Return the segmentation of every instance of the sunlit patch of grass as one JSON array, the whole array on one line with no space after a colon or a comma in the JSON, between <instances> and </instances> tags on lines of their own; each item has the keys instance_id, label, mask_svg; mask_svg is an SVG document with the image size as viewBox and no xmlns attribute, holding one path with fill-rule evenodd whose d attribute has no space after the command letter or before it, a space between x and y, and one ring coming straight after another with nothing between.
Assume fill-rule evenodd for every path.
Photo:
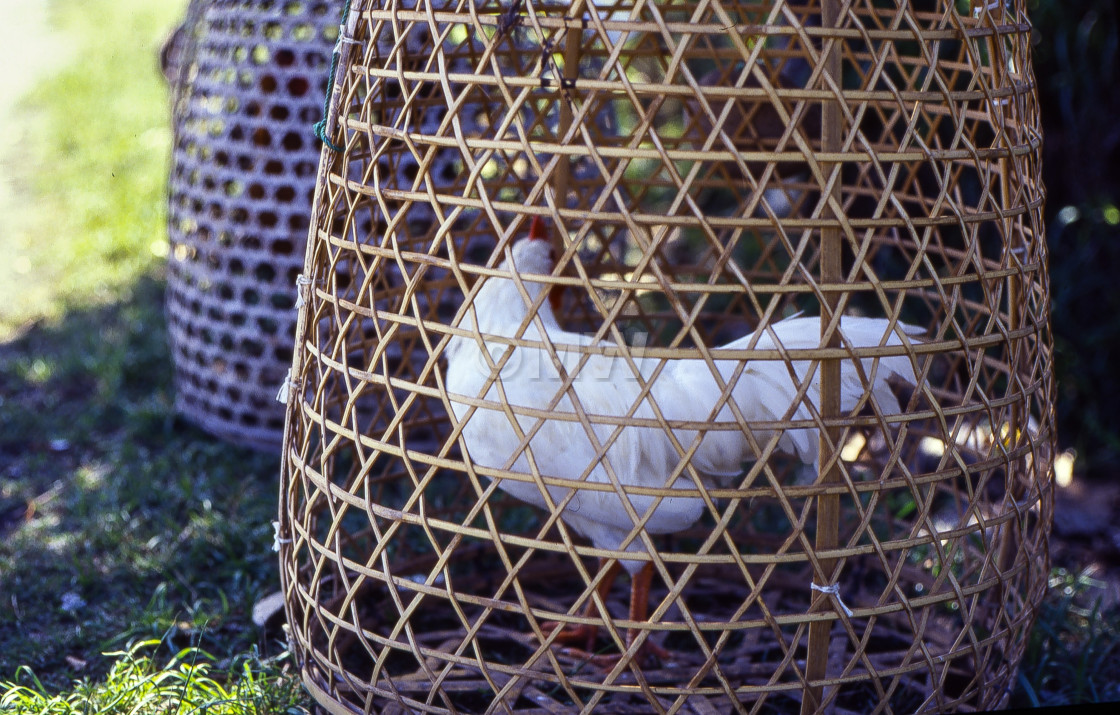
<instances>
[{"instance_id":1,"label":"sunlit patch of grass","mask_svg":"<svg viewBox=\"0 0 1120 715\"><path fill-rule=\"evenodd\" d=\"M279 660L262 661L254 652L221 666L209 653L194 647L183 648L163 664L153 656L163 646L160 640L146 640L135 644L125 651L106 653L115 662L105 679L97 682L86 680L76 681L69 691L51 694L30 668L22 667L16 675L17 682L0 682L0 711L21 715L110 715L140 713L207 713L211 715L294 715L308 712L303 706L298 678Z\"/></svg>"},{"instance_id":2,"label":"sunlit patch of grass","mask_svg":"<svg viewBox=\"0 0 1120 715\"><path fill-rule=\"evenodd\" d=\"M157 52L161 42L187 3L183 0L153 3L136 0L59 0L52 4L51 16L71 43L71 62L55 74L37 83L22 104L26 138L10 157L23 197L11 208L24 215L13 223L22 235L4 238L4 247L20 265L24 280L17 285L0 285L0 334L31 318L60 316L68 305L111 301L138 277L157 268L162 260L151 249L154 239L165 243L165 187L171 140L167 91L158 67Z\"/></svg>"}]
</instances>

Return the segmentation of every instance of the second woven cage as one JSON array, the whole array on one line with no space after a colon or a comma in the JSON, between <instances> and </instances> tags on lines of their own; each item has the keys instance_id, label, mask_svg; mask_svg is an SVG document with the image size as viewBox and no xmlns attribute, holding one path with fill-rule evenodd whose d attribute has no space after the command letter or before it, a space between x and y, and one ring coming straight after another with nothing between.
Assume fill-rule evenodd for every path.
<instances>
[{"instance_id":1,"label":"second woven cage","mask_svg":"<svg viewBox=\"0 0 1120 715\"><path fill-rule=\"evenodd\" d=\"M280 545L292 646L312 695L331 712L849 712L989 709L1004 703L1045 583L1054 437L1038 121L1023 2L976 8L954 2L575 2L559 5L356 1L348 20L329 131L343 151L324 153L305 273L310 280L297 337L283 469ZM713 376L720 357L735 361L723 399L753 369L778 366L797 389L785 404L750 405L775 392L735 393L743 406L710 422L676 423L656 402L654 386L689 359ZM557 267L516 276L501 267L537 216L551 238ZM505 327L490 319L480 287L504 279L512 289L493 315L553 309L561 328L582 337L557 342L533 320ZM705 436L737 436L748 453L735 474L714 480L699 461ZM630 619L624 579L610 588L618 562L652 568L648 619ZM582 538L578 513L597 498L616 505L617 548ZM483 389L467 395L448 389L451 340L476 348ZM838 315L886 318L875 341L853 345L826 319ZM656 485L635 486L624 477L665 435ZM827 318L796 341L772 340L782 319L799 313ZM867 395L880 364L901 355L912 377ZM583 647L558 647L550 622L599 627ZM859 399L841 408L838 369L866 357L854 380ZM644 527L680 503L701 507L671 530ZM523 369L559 376L527 407ZM533 441L533 434L559 424L579 426L571 445ZM609 413L595 394L626 383L634 403ZM603 386L577 388L581 369L614 360ZM549 471L539 467L589 445L594 458ZM483 415L500 420L490 445L469 427ZM760 340L723 354L715 348L757 330ZM503 466L478 456L492 448L513 450ZM630 460L613 444L638 434ZM787 454L799 434L812 447ZM520 428L521 444L500 444Z\"/></svg>"}]
</instances>

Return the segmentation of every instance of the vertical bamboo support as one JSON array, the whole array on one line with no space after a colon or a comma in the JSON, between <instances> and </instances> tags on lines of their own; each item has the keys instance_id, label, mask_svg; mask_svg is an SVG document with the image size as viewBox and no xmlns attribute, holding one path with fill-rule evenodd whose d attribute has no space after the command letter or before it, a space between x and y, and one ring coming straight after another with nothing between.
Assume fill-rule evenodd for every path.
<instances>
[{"instance_id":1,"label":"vertical bamboo support","mask_svg":"<svg viewBox=\"0 0 1120 715\"><path fill-rule=\"evenodd\" d=\"M1013 194L1012 183L1018 175L1012 170L1010 157L1004 156L998 159L1000 210L1000 231L1004 241L1005 263L1009 268L1015 264L1014 252L1021 251L1019 262L1026 263L1026 245L1014 246L1015 239L1022 234L1015 231L1015 220L1012 216ZM992 91L1007 88L1013 84L1013 78L1008 76L1007 59L1004 52L1003 39L996 35L985 39L987 46L990 83ZM1007 146L1017 144L1018 123L1013 119L1009 120L1009 97L1001 100L990 100L989 112L992 116L992 124L1008 138ZM1007 311L1008 331L1014 333L1021 327L1021 311L1022 287L1021 274L1017 273L1008 277L1008 307ZM1025 426L1022 414L1022 402L1014 401L1010 407L1008 440L1012 444L1017 442L1020 431ZM1009 344L1009 380L1013 381L1022 368L1022 352ZM1009 481L1008 489L1015 491L1016 483ZM1013 497L1018 500L1022 495L1014 492ZM989 17L988 22L995 22Z\"/></svg>"},{"instance_id":2,"label":"vertical bamboo support","mask_svg":"<svg viewBox=\"0 0 1120 715\"><path fill-rule=\"evenodd\" d=\"M820 282L826 286L835 286L842 281L841 258L841 231L837 223L839 219L832 207L840 205L840 182L836 181L824 209L824 215L832 218L832 223L821 230L820 263ZM826 677L830 632L833 620L821 620L810 623L805 678L809 684ZM838 545L840 504L838 495L817 496L816 552L834 549ZM838 359L821 360L820 369L820 414L824 421L840 415L841 364ZM842 115L838 97L822 101L821 152L839 152L842 145ZM839 440L839 428L831 428L820 432L818 485L841 481L832 446ZM840 300L839 293L825 293L821 319L822 347L841 347L839 330L830 331L828 324L837 311ZM824 76L838 86L842 86L840 40L833 37L825 41ZM803 697L801 712L805 714L820 711L824 686L807 684ZM840 0L824 0L822 7L822 28L838 26ZM835 566L834 559L819 559L820 570L815 576L822 588L833 583ZM814 592L810 611L821 611L828 603L828 594ZM824 174L826 178L841 167L830 166Z\"/></svg>"},{"instance_id":3,"label":"vertical bamboo support","mask_svg":"<svg viewBox=\"0 0 1120 715\"><path fill-rule=\"evenodd\" d=\"M558 130L558 138L562 140L570 129L573 120L572 97L575 82L578 76L582 41L580 25L576 20L584 10L584 0L577 0L569 7L565 29L565 38L563 76L558 94L560 100ZM573 158L569 153L560 159L553 181L553 189L558 208L565 208L567 204L567 196ZM562 232L558 231L553 234L552 240L558 251L565 249Z\"/></svg>"},{"instance_id":4,"label":"vertical bamboo support","mask_svg":"<svg viewBox=\"0 0 1120 715\"><path fill-rule=\"evenodd\" d=\"M998 159L1000 182L1000 212L1005 214L1000 223L1004 244L1004 264L1010 268L1016 264L1015 252L1020 250L1019 263L1026 263L1026 244L1013 245L1021 234L1015 231L1015 219L1010 216L1013 200L1012 183L1018 175L1013 171L1010 156ZM989 70L993 89L1002 89L1013 84L1013 78L1007 75L1007 59L1004 55L1001 38L987 37ZM1009 333L1015 334L1023 324L1022 311L1023 288L1020 272L1009 276L1007 285L1008 297L1007 317ZM998 556L997 567L1000 573L1006 573L1018 552L1020 542L1019 519L1012 519L1008 523ZM1023 410L1023 401L1016 400L1011 403L1008 419L1007 448L1014 449L1027 425ZM1022 474L1023 464L1021 460L1012 460L1008 465L1006 488L1010 501L1021 502L1025 497L1023 486L1026 482L1026 475ZM1021 338L1008 345L1009 385L1015 385L1017 377L1022 374L1023 362ZM1007 105L996 103L988 109L993 114L998 114L998 121L995 116L992 123L1002 129L1006 137L1009 132L1017 132L1019 127L1015 120L1008 121ZM1002 439L1002 429L998 426L995 430L995 439ZM1008 136L1008 146L1017 142L1018 136ZM1001 580L1001 602L1007 598Z\"/></svg>"},{"instance_id":5,"label":"vertical bamboo support","mask_svg":"<svg viewBox=\"0 0 1120 715\"><path fill-rule=\"evenodd\" d=\"M999 573L1007 573L1020 545L1019 520L1012 518L1002 532L1003 538L999 548L996 565ZM1020 326L1021 319L1020 312L1021 289L1019 275L1011 275L1008 280L1008 331L1014 333ZM1022 486L1027 478L1022 473L1023 465L1021 460L1010 460L1005 478L1008 499L1013 502L1021 502L1025 496ZM1007 446L1009 450L1015 447L1020 437L1020 429L1025 429L1025 421L1022 416L1022 402L1016 401L1011 404L1008 422ZM1021 347L1014 343L1008 345L1009 385L1015 385L1016 376L1020 374L1022 356ZM1010 206L1010 189L1008 184L1010 180L1009 159L1001 157L1000 163L1002 210ZM1007 243L1004 249L1008 256L1005 260L1008 266L1015 265L1011 254L1015 249L1009 244L1012 237L1012 218L1002 220L1004 238ZM1005 584L1001 578L999 589L1001 602L1006 602L1007 594ZM1003 439L1000 426L994 428L994 439Z\"/></svg>"}]
</instances>

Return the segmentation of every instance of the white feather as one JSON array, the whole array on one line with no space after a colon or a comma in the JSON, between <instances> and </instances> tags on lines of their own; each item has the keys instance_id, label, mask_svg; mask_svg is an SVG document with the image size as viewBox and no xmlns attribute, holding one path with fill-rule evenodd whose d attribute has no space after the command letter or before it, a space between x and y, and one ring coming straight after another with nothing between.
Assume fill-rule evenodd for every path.
<instances>
[{"instance_id":1,"label":"white feather","mask_svg":"<svg viewBox=\"0 0 1120 715\"><path fill-rule=\"evenodd\" d=\"M551 273L553 266L547 241L521 240L512 247L512 261L525 293L508 277L486 277L461 325L478 335L452 337L447 348L446 386L456 419L466 421L461 435L473 464L523 475L521 479L501 478L498 486L519 499L546 509L568 497L569 487L541 485L534 475L612 486L606 490L579 489L562 513L563 520L599 548L640 552L646 550L639 537L622 546L642 518L647 534L670 533L686 529L700 517L705 505L666 430L656 426L617 425L620 418L657 419L650 397L666 421L738 425L730 405L720 403L721 389L710 366L701 359L670 360L654 380L648 396L639 400L643 381L648 383L660 360L636 361L641 381L624 358L557 349L556 356L573 383L564 391L560 372L545 345L587 345L585 337L562 330L545 299L530 320L526 318L545 285L526 276ZM747 362L730 395L748 423L811 418L804 401L794 406L798 387L784 360ZM757 457L742 429L706 431L690 463L704 483L740 475L743 462ZM757 350L818 347L821 327L818 318L793 318L775 324L758 336ZM898 356L861 361L880 412L889 415L901 411L885 380L892 375L915 381L909 358ZM840 324L846 343L854 347L901 344L886 320L845 316ZM816 460L816 429L808 428L782 432L776 446L810 464ZM852 410L866 391L852 360L842 363L842 410ZM724 383L732 379L740 360L715 359L714 366ZM656 497L628 492L624 486L681 490L681 496ZM701 433L678 427L671 431L684 451L689 449ZM496 380L484 349L496 365L509 349L513 350ZM819 405L819 366L806 395ZM803 380L812 363L798 360L791 365L798 380ZM542 415L508 414L502 404L512 408L545 411ZM723 347L746 349L754 336L750 334ZM763 447L773 434L755 429L754 439ZM533 345L512 346L497 338L515 338ZM622 564L633 574L642 562L625 560ZM469 400L482 398L488 403L471 411ZM587 423L576 419L575 396ZM533 434L524 450L518 433ZM918 330L898 324L909 335ZM499 270L510 271L509 260Z\"/></svg>"}]
</instances>

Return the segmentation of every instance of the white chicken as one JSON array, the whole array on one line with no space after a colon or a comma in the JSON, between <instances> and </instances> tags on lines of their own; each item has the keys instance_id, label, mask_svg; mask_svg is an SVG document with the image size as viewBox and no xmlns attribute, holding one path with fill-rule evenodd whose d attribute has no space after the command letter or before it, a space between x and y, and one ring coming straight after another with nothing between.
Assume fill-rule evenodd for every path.
<instances>
[{"instance_id":1,"label":"white chicken","mask_svg":"<svg viewBox=\"0 0 1120 715\"><path fill-rule=\"evenodd\" d=\"M578 351L589 340L562 329L544 292L549 285L531 279L531 274L551 275L554 262L541 220L534 220L529 237L515 243L500 270L521 276L522 291L514 279L501 276L486 277L462 323L476 335L451 337L447 347L446 388L456 420L466 421L461 433L470 459L476 465L525 475L522 479L501 478L497 486L521 500L548 510L564 503L561 519L599 548L645 555L647 548L636 526L641 520L647 535L683 531L700 518L706 505L688 471L677 468L683 458L665 429L656 425L655 405L684 451L700 438L690 463L705 485L725 483L743 473L743 462L757 458L743 429L727 427L738 423L709 364L700 359L668 360L643 399L640 394L662 360L635 360L641 381L624 358ZM782 360L758 360L744 365L729 395L748 423L812 419L805 401L795 404L799 386ZM843 361L841 410L852 410L864 396L866 378L880 413L899 414L900 407L886 381L891 375L915 382L910 359L901 355L862 360L863 379L853 360ZM610 570L600 579L599 594L605 597L620 563L631 575L630 620L645 621L653 569L647 557L600 565ZM793 318L780 321L758 336L755 349L776 349L778 340L787 349L819 347L819 318ZM855 347L901 344L885 319L843 317L840 325L846 344ZM817 430L805 428L778 433L776 448L811 464L817 460ZM566 502L570 487L546 485L535 476L612 486L606 489L582 489ZM557 634L557 641L594 643L595 629L584 627ZM723 384L733 380L741 360L713 360ZM660 497L629 493L627 486L679 490L680 496ZM647 639L640 649L641 657L668 655ZM819 405L819 367L805 397ZM758 428L751 433L762 449L775 434ZM546 345L551 344L572 385L568 388ZM677 427L679 423L722 425L725 429L700 430ZM751 334L722 347L744 350L755 337ZM800 382L809 373L810 361L792 363ZM620 417L647 420L650 426L619 425ZM896 323L907 335L921 332L912 326ZM636 634L627 633L628 648ZM589 598L586 613L595 607Z\"/></svg>"}]
</instances>

